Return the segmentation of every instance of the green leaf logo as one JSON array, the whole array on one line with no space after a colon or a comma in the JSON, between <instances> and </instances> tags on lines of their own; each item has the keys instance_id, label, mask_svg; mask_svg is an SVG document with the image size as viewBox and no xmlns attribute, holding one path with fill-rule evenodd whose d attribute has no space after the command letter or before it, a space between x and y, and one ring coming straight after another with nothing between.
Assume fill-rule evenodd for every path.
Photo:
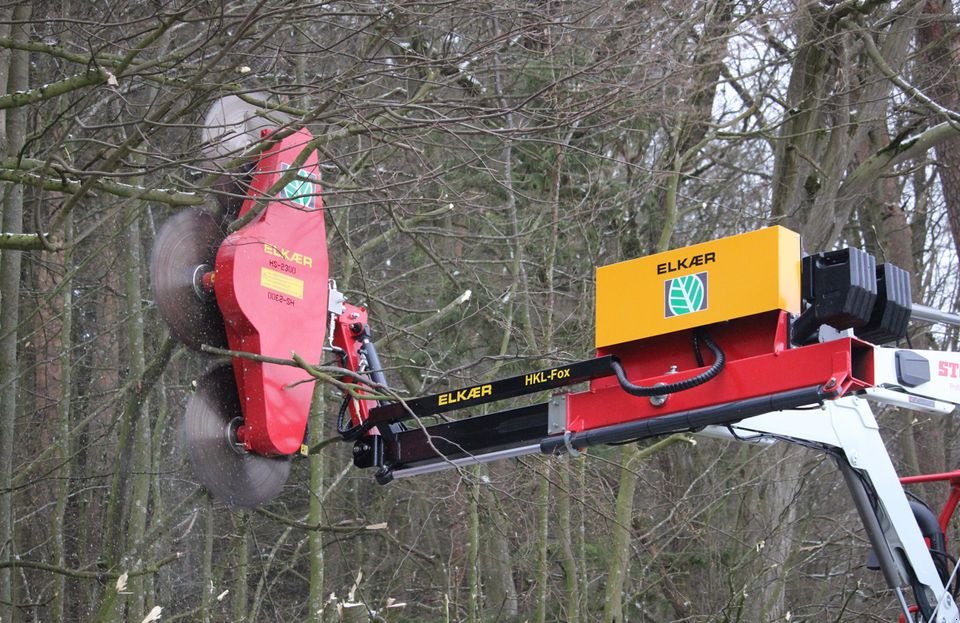
<instances>
[{"instance_id":1,"label":"green leaf logo","mask_svg":"<svg viewBox=\"0 0 960 623\"><path fill-rule=\"evenodd\" d=\"M308 210L314 210L317 187L310 176L301 169L296 176L285 185L280 194L282 198L290 201L295 204ZM285 163L281 163L281 170L286 171L290 166Z\"/></svg>"},{"instance_id":2,"label":"green leaf logo","mask_svg":"<svg viewBox=\"0 0 960 623\"><path fill-rule=\"evenodd\" d=\"M704 310L707 308L707 272L694 274L670 279L665 282L665 317L672 317Z\"/></svg>"}]
</instances>

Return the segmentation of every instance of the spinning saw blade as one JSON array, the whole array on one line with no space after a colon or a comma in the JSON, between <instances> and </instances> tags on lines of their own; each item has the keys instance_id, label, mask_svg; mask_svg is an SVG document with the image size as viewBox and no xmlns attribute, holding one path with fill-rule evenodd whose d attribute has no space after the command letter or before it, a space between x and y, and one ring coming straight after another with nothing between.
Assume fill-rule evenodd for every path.
<instances>
[{"instance_id":1,"label":"spinning saw blade","mask_svg":"<svg viewBox=\"0 0 960 623\"><path fill-rule=\"evenodd\" d=\"M199 380L197 388L187 405L183 430L187 452L197 477L212 496L233 507L252 508L273 498L280 492L289 475L291 461L289 457L267 457L248 452L236 441L236 432L242 422L238 394L232 368L227 364L212 369Z\"/></svg>"},{"instance_id":2,"label":"spinning saw blade","mask_svg":"<svg viewBox=\"0 0 960 623\"><path fill-rule=\"evenodd\" d=\"M242 156L245 150L260 140L262 130L280 127L289 119L284 115L266 110L236 95L228 95L214 101L205 116L201 129L202 155L215 171L224 173L213 186L218 202L227 212L236 212L240 207L246 194L247 173L250 166L230 168L228 163ZM267 100L268 94L256 92L245 96L250 100Z\"/></svg>"},{"instance_id":3,"label":"spinning saw blade","mask_svg":"<svg viewBox=\"0 0 960 623\"><path fill-rule=\"evenodd\" d=\"M224 348L227 344L224 321L212 292L203 287L202 276L213 269L217 250L224 236L214 216L200 210L182 210L163 224L154 244L151 257L151 272L154 294L161 316L177 339L192 349L200 351L203 344Z\"/></svg>"}]
</instances>

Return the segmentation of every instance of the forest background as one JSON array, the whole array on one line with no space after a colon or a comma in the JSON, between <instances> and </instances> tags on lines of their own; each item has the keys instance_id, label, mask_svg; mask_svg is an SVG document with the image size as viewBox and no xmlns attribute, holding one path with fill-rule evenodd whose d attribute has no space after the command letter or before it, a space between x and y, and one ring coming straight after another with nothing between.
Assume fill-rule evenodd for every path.
<instances>
[{"instance_id":1,"label":"forest background","mask_svg":"<svg viewBox=\"0 0 960 623\"><path fill-rule=\"evenodd\" d=\"M960 111L957 15L947 0L713 0L339 1L222 0L37 2L0 5L0 457L0 621L140 621L162 611L163 621L366 621L368 609L394 621L892 621L897 610L879 575L864 569L868 545L834 465L822 455L780 445L760 448L681 435L639 445L597 449L579 460L534 457L380 486L350 466L350 446L336 443L297 464L280 498L258 511L233 511L208 498L186 467L177 426L194 381L212 362L172 341L152 299L146 260L159 225L178 209L218 206L200 144L199 123L211 102L227 94L259 93L318 137L333 274L351 302L368 306L389 381L408 396L434 392L587 357L592 352L594 267L776 223L799 231L809 252L854 245L913 272L914 300L949 310L957 309L957 244L960 237ZM956 467L960 446L955 419L885 411L878 418L901 473ZM309 427L314 442L330 436L340 396L329 387ZM912 345L955 349L955 332L912 326ZM935 505L945 493L931 486L917 491Z\"/></svg>"}]
</instances>

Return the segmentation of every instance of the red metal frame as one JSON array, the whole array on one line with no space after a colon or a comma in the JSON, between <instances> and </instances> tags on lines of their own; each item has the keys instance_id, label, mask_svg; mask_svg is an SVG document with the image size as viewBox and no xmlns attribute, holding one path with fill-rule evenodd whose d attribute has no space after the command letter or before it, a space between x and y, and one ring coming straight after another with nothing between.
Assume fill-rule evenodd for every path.
<instances>
[{"instance_id":1,"label":"red metal frame","mask_svg":"<svg viewBox=\"0 0 960 623\"><path fill-rule=\"evenodd\" d=\"M950 493L943 505L938 516L938 524L944 536L945 543L949 544L949 534L947 529L955 514L956 509L960 503L960 469L955 471L900 477L899 482L904 485L948 481L950 488ZM911 614L919 611L918 606L914 605L910 607ZM898 623L906 623L904 615L900 614Z\"/></svg>"},{"instance_id":2,"label":"red metal frame","mask_svg":"<svg viewBox=\"0 0 960 623\"><path fill-rule=\"evenodd\" d=\"M344 303L343 312L336 316L333 328L332 341L334 346L341 350L345 359L341 366L353 371L361 371L361 353L368 325L368 311L364 308ZM367 400L349 400L349 406L351 419L354 426L358 426L368 419L371 402ZM356 379L346 376L343 382L356 384Z\"/></svg>"},{"instance_id":3,"label":"red metal frame","mask_svg":"<svg viewBox=\"0 0 960 623\"><path fill-rule=\"evenodd\" d=\"M938 517L938 523L945 536L949 533L947 529L955 513L957 507L960 502L960 469L948 472L901 477L900 482L905 485L912 484L938 482L948 482L950 486L950 493L942 508Z\"/></svg>"},{"instance_id":4,"label":"red metal frame","mask_svg":"<svg viewBox=\"0 0 960 623\"><path fill-rule=\"evenodd\" d=\"M839 397L851 390L873 386L872 346L851 337L789 349L789 318L785 311L773 311L702 328L724 351L727 363L718 375L703 385L671 394L662 405L657 406L648 398L631 396L621 388L615 377L594 379L588 391L568 396L567 431L578 432L685 411L817 385ZM705 366L698 367L692 347L693 331L682 331L598 350L598 356L613 355L620 360L630 381L637 385L650 386L660 383L670 384L702 373L713 361L713 356L704 348Z\"/></svg>"},{"instance_id":5,"label":"red metal frame","mask_svg":"<svg viewBox=\"0 0 960 623\"><path fill-rule=\"evenodd\" d=\"M312 138L305 129L280 139L263 154L253 173L252 188L239 213L242 218L262 200L268 204L250 223L228 236L218 250L214 278L216 297L225 320L230 349L287 360L294 352L311 362L321 361L326 327L328 299L328 262L322 201L320 195L318 159L313 150L300 167L299 176L272 198L265 195L306 148ZM264 456L294 454L303 442L312 392L306 373L296 367L235 358L233 362L244 422L237 432L238 440L249 450Z\"/></svg>"}]
</instances>

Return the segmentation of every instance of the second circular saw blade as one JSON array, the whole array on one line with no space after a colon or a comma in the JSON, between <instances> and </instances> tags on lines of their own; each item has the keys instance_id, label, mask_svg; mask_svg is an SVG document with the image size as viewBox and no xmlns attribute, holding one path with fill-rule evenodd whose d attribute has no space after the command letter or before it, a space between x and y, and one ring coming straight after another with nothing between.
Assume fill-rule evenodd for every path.
<instances>
[{"instance_id":1,"label":"second circular saw blade","mask_svg":"<svg viewBox=\"0 0 960 623\"><path fill-rule=\"evenodd\" d=\"M226 349L227 341L223 318L212 292L203 292L199 281L203 273L213 270L216 254L224 235L215 216L198 209L186 209L169 218L162 226L153 245L150 266L154 297L162 317L178 340L193 350L201 351L204 344Z\"/></svg>"},{"instance_id":2,"label":"second circular saw blade","mask_svg":"<svg viewBox=\"0 0 960 623\"><path fill-rule=\"evenodd\" d=\"M280 492L288 477L291 465L291 457L267 457L248 452L236 445L234 435L241 418L240 402L232 368L229 364L211 368L198 382L196 392L191 396L185 413L183 431L185 446L196 477L213 497L232 507L253 508L273 498Z\"/></svg>"}]
</instances>

